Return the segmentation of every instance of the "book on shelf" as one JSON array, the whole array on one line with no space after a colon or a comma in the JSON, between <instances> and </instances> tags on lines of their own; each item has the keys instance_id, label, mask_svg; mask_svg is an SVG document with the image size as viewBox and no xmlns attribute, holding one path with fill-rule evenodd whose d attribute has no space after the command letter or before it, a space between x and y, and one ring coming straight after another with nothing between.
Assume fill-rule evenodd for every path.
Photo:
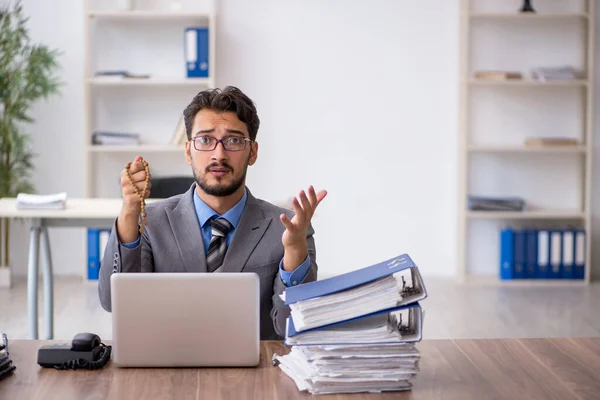
<instances>
[{"instance_id":1,"label":"book on shelf","mask_svg":"<svg viewBox=\"0 0 600 400\"><path fill-rule=\"evenodd\" d=\"M66 208L67 194L66 192L62 192L58 193L44 195L38 194L18 193L16 200L16 208L26 210L61 210Z\"/></svg>"},{"instance_id":2,"label":"book on shelf","mask_svg":"<svg viewBox=\"0 0 600 400\"><path fill-rule=\"evenodd\" d=\"M96 80L109 81L121 81L127 79L148 79L152 76L149 74L138 74L132 73L126 70L106 70L104 71L99 71L94 74Z\"/></svg>"},{"instance_id":3,"label":"book on shelf","mask_svg":"<svg viewBox=\"0 0 600 400\"><path fill-rule=\"evenodd\" d=\"M577 79L577 72L574 67L570 66L559 66L555 67L537 67L531 69L531 75L533 79L544 82L549 81L573 80Z\"/></svg>"},{"instance_id":4,"label":"book on shelf","mask_svg":"<svg viewBox=\"0 0 600 400\"><path fill-rule=\"evenodd\" d=\"M523 198L517 197L501 197L468 195L468 209L472 211L525 211L527 208L527 203Z\"/></svg>"},{"instance_id":5,"label":"book on shelf","mask_svg":"<svg viewBox=\"0 0 600 400\"><path fill-rule=\"evenodd\" d=\"M525 146L530 147L552 147L571 146L575 146L581 143L575 138L561 137L531 137L525 139Z\"/></svg>"},{"instance_id":6,"label":"book on shelf","mask_svg":"<svg viewBox=\"0 0 600 400\"><path fill-rule=\"evenodd\" d=\"M140 135L136 133L122 132L101 131L97 131L92 134L92 145L139 145L140 142L139 137Z\"/></svg>"},{"instance_id":7,"label":"book on shelf","mask_svg":"<svg viewBox=\"0 0 600 400\"><path fill-rule=\"evenodd\" d=\"M287 288L281 296L292 311L287 319L285 343L292 350L286 355L274 355L274 363L295 382L299 390L315 394L397 391L411 390L412 380L419 371L420 353L415 345L422 339L423 314L420 302L428 296L417 266L406 253L394 258L327 279Z\"/></svg>"},{"instance_id":8,"label":"book on shelf","mask_svg":"<svg viewBox=\"0 0 600 400\"><path fill-rule=\"evenodd\" d=\"M523 78L522 73L515 71L499 71L492 70L488 71L477 71L473 74L475 79L492 80L519 80Z\"/></svg>"},{"instance_id":9,"label":"book on shelf","mask_svg":"<svg viewBox=\"0 0 600 400\"><path fill-rule=\"evenodd\" d=\"M172 145L179 145L184 146L187 141L187 135L183 115L181 115L179 119L174 132L171 138L170 143Z\"/></svg>"}]
</instances>

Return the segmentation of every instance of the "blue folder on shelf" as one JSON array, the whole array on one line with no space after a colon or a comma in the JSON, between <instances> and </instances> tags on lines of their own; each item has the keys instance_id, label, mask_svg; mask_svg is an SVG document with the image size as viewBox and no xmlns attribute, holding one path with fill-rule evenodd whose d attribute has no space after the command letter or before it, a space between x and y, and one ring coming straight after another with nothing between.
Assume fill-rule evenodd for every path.
<instances>
[{"instance_id":1,"label":"blue folder on shelf","mask_svg":"<svg viewBox=\"0 0 600 400\"><path fill-rule=\"evenodd\" d=\"M585 269L586 247L586 232L583 230L575 230L575 241L574 245L575 249L574 254L574 264L573 279L585 279Z\"/></svg>"},{"instance_id":2,"label":"blue folder on shelf","mask_svg":"<svg viewBox=\"0 0 600 400\"><path fill-rule=\"evenodd\" d=\"M316 345L330 345L397 344L419 342L422 338L423 313L419 302L409 305L387 309L359 317L300 332L297 331L292 318L288 317L286 327L286 335L285 344L289 346Z\"/></svg>"},{"instance_id":3,"label":"blue folder on shelf","mask_svg":"<svg viewBox=\"0 0 600 400\"><path fill-rule=\"evenodd\" d=\"M537 258L535 278L538 279L547 279L549 275L550 253L550 232L547 230L539 230L537 240Z\"/></svg>"},{"instance_id":4,"label":"blue folder on shelf","mask_svg":"<svg viewBox=\"0 0 600 400\"><path fill-rule=\"evenodd\" d=\"M98 280L100 267L110 232L109 228L105 229L89 228L87 231L87 255L88 261L87 266L87 280Z\"/></svg>"},{"instance_id":5,"label":"blue folder on shelf","mask_svg":"<svg viewBox=\"0 0 600 400\"><path fill-rule=\"evenodd\" d=\"M574 267L575 245L575 232L572 230L564 230L562 234L562 273L560 278L565 279L574 279Z\"/></svg>"},{"instance_id":6,"label":"blue folder on shelf","mask_svg":"<svg viewBox=\"0 0 600 400\"><path fill-rule=\"evenodd\" d=\"M548 271L547 276L548 279L559 279L562 277L564 269L563 260L562 230L550 230L550 262Z\"/></svg>"},{"instance_id":7,"label":"blue folder on shelf","mask_svg":"<svg viewBox=\"0 0 600 400\"><path fill-rule=\"evenodd\" d=\"M313 298L329 295L357 287L397 273L402 271L409 272L412 285L406 286L402 292L404 299L403 303L408 304L426 299L427 295L421 276L416 265L410 257L406 253L376 264L326 279L286 288L285 293L285 304L288 305Z\"/></svg>"},{"instance_id":8,"label":"blue folder on shelf","mask_svg":"<svg viewBox=\"0 0 600 400\"><path fill-rule=\"evenodd\" d=\"M184 42L185 46L186 72L188 78L208 78L211 73L209 69L209 30L205 27L189 27L185 29Z\"/></svg>"},{"instance_id":9,"label":"blue folder on shelf","mask_svg":"<svg viewBox=\"0 0 600 400\"><path fill-rule=\"evenodd\" d=\"M536 275L538 255L537 252L538 244L537 242L538 238L538 234L537 230L533 229L526 229L525 232L526 251L525 252L525 278L530 279L535 279Z\"/></svg>"},{"instance_id":10,"label":"blue folder on shelf","mask_svg":"<svg viewBox=\"0 0 600 400\"><path fill-rule=\"evenodd\" d=\"M524 231L519 229L515 230L514 237L514 264L513 279L524 279L526 272L527 251L526 240L526 235Z\"/></svg>"},{"instance_id":11,"label":"blue folder on shelf","mask_svg":"<svg viewBox=\"0 0 600 400\"><path fill-rule=\"evenodd\" d=\"M501 231L500 236L500 278L503 280L509 280L514 279L514 247L515 233L511 228L506 228Z\"/></svg>"}]
</instances>

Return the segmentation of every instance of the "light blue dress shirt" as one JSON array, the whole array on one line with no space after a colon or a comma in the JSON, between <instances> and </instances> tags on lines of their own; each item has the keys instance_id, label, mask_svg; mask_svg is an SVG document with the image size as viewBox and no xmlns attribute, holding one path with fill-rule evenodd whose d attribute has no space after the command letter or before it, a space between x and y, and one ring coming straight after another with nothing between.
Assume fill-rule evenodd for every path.
<instances>
[{"instance_id":1,"label":"light blue dress shirt","mask_svg":"<svg viewBox=\"0 0 600 400\"><path fill-rule=\"evenodd\" d=\"M229 246L240 220L242 214L244 210L247 198L247 191L244 189L244 194L241 200L225 213L220 215L207 205L198 195L194 190L193 201L197 216L201 229L204 250L206 254L212 236L210 220L214 218L225 218L232 226L226 237L226 243ZM294 286L301 283L307 275L311 265L309 255L301 265L291 272L283 270L283 258L280 262L279 267L281 279L286 286ZM133 248L139 245L140 241L139 235L135 242L122 244L126 247Z\"/></svg>"}]
</instances>

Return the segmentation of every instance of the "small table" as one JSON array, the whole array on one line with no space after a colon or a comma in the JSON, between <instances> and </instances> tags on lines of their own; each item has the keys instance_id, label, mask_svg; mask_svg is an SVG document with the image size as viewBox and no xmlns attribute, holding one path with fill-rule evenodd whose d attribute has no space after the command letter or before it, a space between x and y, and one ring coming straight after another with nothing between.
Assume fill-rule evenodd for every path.
<instances>
[{"instance_id":1,"label":"small table","mask_svg":"<svg viewBox=\"0 0 600 400\"><path fill-rule=\"evenodd\" d=\"M0 218L21 218L28 219L30 223L30 235L28 265L28 310L30 339L38 339L38 297L38 269L40 250L42 261L42 274L44 282L44 299L46 331L46 339L52 339L54 334L53 323L53 279L51 249L47 227L71 227L102 228L111 227L121 211L122 200L118 198L110 199L67 199L66 208L62 210L21 210L16 208L16 198L0 198ZM153 202L149 198L146 203Z\"/></svg>"},{"instance_id":2,"label":"small table","mask_svg":"<svg viewBox=\"0 0 600 400\"><path fill-rule=\"evenodd\" d=\"M578 338L574 339L538 339L424 340L416 345L421 352L420 369L410 392L393 392L377 394L365 393L349 395L326 395L323 400L352 399L526 399L600 399L600 338ZM62 371L40 368L37 364L37 349L49 341L14 340L9 339L9 353L17 368L14 375L0 382L0 397L8 399L123 399L138 398L150 400L167 398L180 399L301 399L316 398L305 392L300 392L293 381L278 368L271 365L272 353L285 354L290 350L278 341L262 341L260 364L257 368L142 368L120 369L110 363L101 370L89 371Z\"/></svg>"}]
</instances>

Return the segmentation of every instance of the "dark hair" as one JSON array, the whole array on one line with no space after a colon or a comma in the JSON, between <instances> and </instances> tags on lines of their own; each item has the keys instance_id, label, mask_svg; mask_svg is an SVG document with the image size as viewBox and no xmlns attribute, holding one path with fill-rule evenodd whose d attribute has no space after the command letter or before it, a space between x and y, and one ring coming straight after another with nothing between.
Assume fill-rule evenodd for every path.
<instances>
[{"instance_id":1,"label":"dark hair","mask_svg":"<svg viewBox=\"0 0 600 400\"><path fill-rule=\"evenodd\" d=\"M228 111L236 113L238 119L246 124L248 131L251 140L255 140L257 135L260 122L255 105L252 100L236 87L232 86L227 86L222 90L218 88L205 90L198 93L193 99L183 112L187 138L189 141L191 139L193 122L198 112L204 109L223 112Z\"/></svg>"}]
</instances>

